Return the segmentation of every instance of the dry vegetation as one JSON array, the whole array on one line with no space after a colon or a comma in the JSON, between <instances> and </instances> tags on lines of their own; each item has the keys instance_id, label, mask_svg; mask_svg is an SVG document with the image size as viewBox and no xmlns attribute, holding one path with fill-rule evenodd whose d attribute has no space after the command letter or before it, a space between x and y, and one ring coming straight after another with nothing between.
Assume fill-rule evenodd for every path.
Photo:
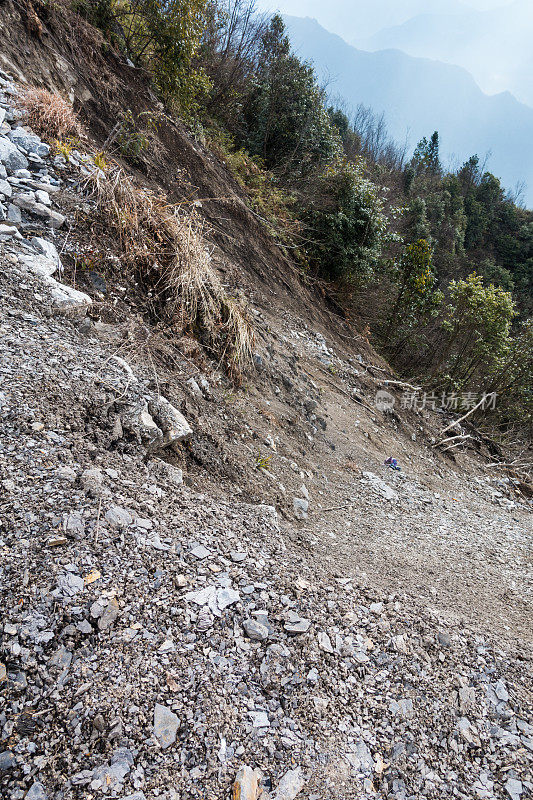
<instances>
[{"instance_id":1,"label":"dry vegetation","mask_svg":"<svg viewBox=\"0 0 533 800\"><path fill-rule=\"evenodd\" d=\"M86 187L106 221L115 228L120 242L122 261L151 292L156 309L176 327L179 334L190 332L198 338L210 353L224 363L234 378L238 378L244 366L252 357L253 333L246 310L240 301L228 297L211 262L211 256L205 244L200 222L193 214L184 212L148 191L137 189L123 170L116 166L112 166L105 172L97 168L86 181Z\"/></svg>"},{"instance_id":2,"label":"dry vegetation","mask_svg":"<svg viewBox=\"0 0 533 800\"><path fill-rule=\"evenodd\" d=\"M72 108L59 94L50 92L44 89L36 88L30 88L18 97L18 105L25 113L25 122L38 134L46 139L62 139L68 136L81 136L83 129L76 114Z\"/></svg>"}]
</instances>

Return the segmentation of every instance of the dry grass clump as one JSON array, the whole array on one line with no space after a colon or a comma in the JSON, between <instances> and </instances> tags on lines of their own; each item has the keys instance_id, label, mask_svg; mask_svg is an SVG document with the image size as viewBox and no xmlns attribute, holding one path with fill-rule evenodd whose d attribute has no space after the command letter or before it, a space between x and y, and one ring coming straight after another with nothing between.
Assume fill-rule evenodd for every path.
<instances>
[{"instance_id":1,"label":"dry grass clump","mask_svg":"<svg viewBox=\"0 0 533 800\"><path fill-rule=\"evenodd\" d=\"M56 138L60 140L67 136L80 136L83 132L83 128L71 106L58 94L50 92L44 89L30 88L23 93L17 101L17 106L26 112L25 121L37 134L49 139Z\"/></svg>"},{"instance_id":2,"label":"dry grass clump","mask_svg":"<svg viewBox=\"0 0 533 800\"><path fill-rule=\"evenodd\" d=\"M253 334L248 315L241 302L228 297L211 262L211 257L204 243L200 221L190 213L185 214L149 192L136 189L122 169L113 166L105 175L98 169L87 179L87 186L105 218L116 228L120 238L124 261L155 297L158 309L180 328L180 334L191 333L214 355L224 362L232 375L237 379L243 367L252 356Z\"/></svg>"}]
</instances>

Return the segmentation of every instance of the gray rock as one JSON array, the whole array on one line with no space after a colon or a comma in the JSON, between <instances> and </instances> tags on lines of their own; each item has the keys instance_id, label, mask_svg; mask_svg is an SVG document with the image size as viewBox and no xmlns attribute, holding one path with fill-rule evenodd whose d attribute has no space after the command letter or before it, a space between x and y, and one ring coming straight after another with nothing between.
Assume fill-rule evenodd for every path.
<instances>
[{"instance_id":1,"label":"gray rock","mask_svg":"<svg viewBox=\"0 0 533 800\"><path fill-rule=\"evenodd\" d=\"M56 313L68 316L75 316L86 312L87 308L92 304L92 300L88 295L69 286L64 285L49 277L46 282L49 289L52 306Z\"/></svg>"},{"instance_id":2,"label":"gray rock","mask_svg":"<svg viewBox=\"0 0 533 800\"><path fill-rule=\"evenodd\" d=\"M48 795L42 783L38 782L34 782L27 793L25 800L48 800Z\"/></svg>"},{"instance_id":3,"label":"gray rock","mask_svg":"<svg viewBox=\"0 0 533 800\"><path fill-rule=\"evenodd\" d=\"M100 469L96 468L90 468L83 471L80 479L85 492L94 496L98 496L101 492L103 487L103 475Z\"/></svg>"},{"instance_id":4,"label":"gray rock","mask_svg":"<svg viewBox=\"0 0 533 800\"><path fill-rule=\"evenodd\" d=\"M63 529L67 534L76 539L81 540L85 533L85 524L82 513L79 511L71 511L63 519Z\"/></svg>"},{"instance_id":5,"label":"gray rock","mask_svg":"<svg viewBox=\"0 0 533 800\"><path fill-rule=\"evenodd\" d=\"M7 220L12 222L19 225L22 221L22 217L20 209L12 203L9 203L7 210Z\"/></svg>"},{"instance_id":6,"label":"gray rock","mask_svg":"<svg viewBox=\"0 0 533 800\"><path fill-rule=\"evenodd\" d=\"M499 680L496 684L494 688L495 694L499 701L506 703L509 701L509 694L503 681L504 680Z\"/></svg>"},{"instance_id":7,"label":"gray rock","mask_svg":"<svg viewBox=\"0 0 533 800\"><path fill-rule=\"evenodd\" d=\"M220 611L223 611L240 600L239 592L233 589L228 587L229 588L222 588L217 590L216 599L217 606Z\"/></svg>"},{"instance_id":8,"label":"gray rock","mask_svg":"<svg viewBox=\"0 0 533 800\"><path fill-rule=\"evenodd\" d=\"M24 185L36 191L39 190L46 191L50 196L50 194L58 192L60 189L59 185L55 185L51 183L45 182L44 176L41 180L32 179L27 179L24 181Z\"/></svg>"},{"instance_id":9,"label":"gray rock","mask_svg":"<svg viewBox=\"0 0 533 800\"><path fill-rule=\"evenodd\" d=\"M458 692L459 700L459 705L460 709L463 713L467 713L474 708L476 699L475 690L473 687L461 687Z\"/></svg>"},{"instance_id":10,"label":"gray rock","mask_svg":"<svg viewBox=\"0 0 533 800\"><path fill-rule=\"evenodd\" d=\"M202 560L209 556L210 556L210 551L202 545L196 545L191 551L191 555L192 555L199 560Z\"/></svg>"},{"instance_id":11,"label":"gray rock","mask_svg":"<svg viewBox=\"0 0 533 800\"><path fill-rule=\"evenodd\" d=\"M50 197L47 191L40 189L36 190L36 198L38 202L44 205L49 206L51 205Z\"/></svg>"},{"instance_id":12,"label":"gray rock","mask_svg":"<svg viewBox=\"0 0 533 800\"><path fill-rule=\"evenodd\" d=\"M327 653L332 654L334 653L334 649L331 642L330 637L324 632L319 632L317 638L320 649Z\"/></svg>"},{"instance_id":13,"label":"gray rock","mask_svg":"<svg viewBox=\"0 0 533 800\"><path fill-rule=\"evenodd\" d=\"M19 256L20 263L34 274L46 278L50 277L57 271L57 262L43 255L24 255Z\"/></svg>"},{"instance_id":14,"label":"gray rock","mask_svg":"<svg viewBox=\"0 0 533 800\"><path fill-rule=\"evenodd\" d=\"M306 633L309 630L311 623L309 619L299 617L299 615L294 612L289 612L285 621L284 626L285 631L294 635Z\"/></svg>"},{"instance_id":15,"label":"gray rock","mask_svg":"<svg viewBox=\"0 0 533 800\"><path fill-rule=\"evenodd\" d=\"M105 513L105 519L111 527L121 529L126 528L133 523L133 519L130 513L125 509L119 506L113 506Z\"/></svg>"},{"instance_id":16,"label":"gray rock","mask_svg":"<svg viewBox=\"0 0 533 800\"><path fill-rule=\"evenodd\" d=\"M293 506L296 517L300 519L306 519L309 506L308 500L302 498L295 497L293 500Z\"/></svg>"},{"instance_id":17,"label":"gray rock","mask_svg":"<svg viewBox=\"0 0 533 800\"><path fill-rule=\"evenodd\" d=\"M114 623L119 613L119 605L117 599L113 596L109 601L105 609L98 619L98 627L100 631L105 631Z\"/></svg>"},{"instance_id":18,"label":"gray rock","mask_svg":"<svg viewBox=\"0 0 533 800\"><path fill-rule=\"evenodd\" d=\"M144 401L128 404L121 415L121 423L123 428L133 434L139 441L144 442L152 451L162 448L164 436L162 432L149 412L147 402L143 400Z\"/></svg>"},{"instance_id":19,"label":"gray rock","mask_svg":"<svg viewBox=\"0 0 533 800\"><path fill-rule=\"evenodd\" d=\"M83 634L87 635L93 632L93 629L91 624L86 620L83 620L76 625L77 629Z\"/></svg>"},{"instance_id":20,"label":"gray rock","mask_svg":"<svg viewBox=\"0 0 533 800\"><path fill-rule=\"evenodd\" d=\"M263 711L253 711L248 713L252 721L252 726L259 729L266 728L270 727L270 723L269 718L267 713Z\"/></svg>"},{"instance_id":21,"label":"gray rock","mask_svg":"<svg viewBox=\"0 0 533 800\"><path fill-rule=\"evenodd\" d=\"M148 402L148 408L155 421L162 431L164 435L163 446L174 446L191 436L193 432L186 419L166 398L160 396Z\"/></svg>"},{"instance_id":22,"label":"gray rock","mask_svg":"<svg viewBox=\"0 0 533 800\"><path fill-rule=\"evenodd\" d=\"M50 146L46 144L37 136L31 133L22 127L19 127L12 130L8 133L8 139L17 146L21 147L29 153L33 153L41 157L47 157L50 151Z\"/></svg>"},{"instance_id":23,"label":"gray rock","mask_svg":"<svg viewBox=\"0 0 533 800\"><path fill-rule=\"evenodd\" d=\"M0 772L9 770L15 767L16 763L16 758L14 754L10 751L6 751L0 752Z\"/></svg>"},{"instance_id":24,"label":"gray rock","mask_svg":"<svg viewBox=\"0 0 533 800\"><path fill-rule=\"evenodd\" d=\"M362 474L363 478L367 481L375 492L386 500L396 500L398 497L397 493L390 487L385 482L372 472L364 471Z\"/></svg>"},{"instance_id":25,"label":"gray rock","mask_svg":"<svg viewBox=\"0 0 533 800\"><path fill-rule=\"evenodd\" d=\"M306 679L308 683L313 684L319 683L318 682L319 678L319 674L316 668L312 668L308 673Z\"/></svg>"},{"instance_id":26,"label":"gray rock","mask_svg":"<svg viewBox=\"0 0 533 800\"><path fill-rule=\"evenodd\" d=\"M20 151L16 145L7 138L0 136L0 161L5 167L9 174L13 174L18 169L23 168L27 168L28 162L25 156Z\"/></svg>"},{"instance_id":27,"label":"gray rock","mask_svg":"<svg viewBox=\"0 0 533 800\"><path fill-rule=\"evenodd\" d=\"M62 669L68 668L72 661L72 653L63 646L61 646L48 660L48 667L54 667Z\"/></svg>"},{"instance_id":28,"label":"gray rock","mask_svg":"<svg viewBox=\"0 0 533 800\"><path fill-rule=\"evenodd\" d=\"M290 770L282 777L275 792L272 796L272 800L293 800L298 795L305 785L305 779L302 771L300 767L295 768L297 769Z\"/></svg>"},{"instance_id":29,"label":"gray rock","mask_svg":"<svg viewBox=\"0 0 533 800\"><path fill-rule=\"evenodd\" d=\"M154 734L158 740L162 748L165 749L172 745L176 740L177 731L180 723L178 716L172 712L169 708L160 704L156 704L154 711Z\"/></svg>"},{"instance_id":30,"label":"gray rock","mask_svg":"<svg viewBox=\"0 0 533 800\"><path fill-rule=\"evenodd\" d=\"M43 217L54 229L62 227L66 219L65 216L49 208L45 205L37 201L30 193L25 193L12 198L13 203L20 208L38 216Z\"/></svg>"},{"instance_id":31,"label":"gray rock","mask_svg":"<svg viewBox=\"0 0 533 800\"><path fill-rule=\"evenodd\" d=\"M92 774L93 783L100 788L105 787L106 792L110 789L115 792L120 790L125 779L133 766L134 760L131 751L126 748L118 748L113 754L111 758L110 764L106 764L96 768Z\"/></svg>"},{"instance_id":32,"label":"gray rock","mask_svg":"<svg viewBox=\"0 0 533 800\"><path fill-rule=\"evenodd\" d=\"M13 191L11 186L6 180L0 179L0 194L4 196L5 197L9 198L13 195L12 194Z\"/></svg>"},{"instance_id":33,"label":"gray rock","mask_svg":"<svg viewBox=\"0 0 533 800\"><path fill-rule=\"evenodd\" d=\"M267 627L254 619L247 619L243 621L243 627L248 637L253 640L258 641L264 641L268 639L269 631Z\"/></svg>"},{"instance_id":34,"label":"gray rock","mask_svg":"<svg viewBox=\"0 0 533 800\"><path fill-rule=\"evenodd\" d=\"M0 224L0 236L5 239L12 238L21 238L21 237L16 227L11 223L6 224Z\"/></svg>"},{"instance_id":35,"label":"gray rock","mask_svg":"<svg viewBox=\"0 0 533 800\"><path fill-rule=\"evenodd\" d=\"M521 781L515 779L509 778L505 785L505 789L511 798L513 800L519 800L524 790L523 785Z\"/></svg>"},{"instance_id":36,"label":"gray rock","mask_svg":"<svg viewBox=\"0 0 533 800\"><path fill-rule=\"evenodd\" d=\"M46 239L39 237L33 237L31 240L31 244L36 251L41 255L45 256L49 260L55 263L58 270L62 272L62 266L59 254L54 244Z\"/></svg>"},{"instance_id":37,"label":"gray rock","mask_svg":"<svg viewBox=\"0 0 533 800\"><path fill-rule=\"evenodd\" d=\"M81 577L70 572L59 576L56 590L53 592L64 597L72 597L84 590L84 581Z\"/></svg>"},{"instance_id":38,"label":"gray rock","mask_svg":"<svg viewBox=\"0 0 533 800\"><path fill-rule=\"evenodd\" d=\"M203 399L203 393L195 379L191 377L191 378L186 381L186 383L192 395L197 397Z\"/></svg>"}]
</instances>

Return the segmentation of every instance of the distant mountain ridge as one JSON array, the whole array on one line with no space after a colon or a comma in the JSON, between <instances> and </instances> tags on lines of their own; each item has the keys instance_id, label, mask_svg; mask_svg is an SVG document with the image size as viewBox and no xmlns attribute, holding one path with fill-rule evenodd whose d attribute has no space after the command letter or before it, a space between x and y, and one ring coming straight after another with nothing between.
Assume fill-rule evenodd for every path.
<instances>
[{"instance_id":1,"label":"distant mountain ridge","mask_svg":"<svg viewBox=\"0 0 533 800\"><path fill-rule=\"evenodd\" d=\"M482 158L488 151L492 153L488 166L502 181L505 187L512 188L520 181L528 185L526 200L529 207L533 206L533 109L521 103L508 91L491 97L483 93L471 75L463 68L437 61L413 57L392 49L373 52L359 50L346 43L342 38L327 31L314 19L283 16L295 51L313 64L320 79L328 82L331 95L340 95L352 109L361 103L385 114L391 135L399 142L405 141L407 133L410 145L438 130L441 138L443 158L449 162L462 162L475 152Z\"/></svg>"},{"instance_id":2,"label":"distant mountain ridge","mask_svg":"<svg viewBox=\"0 0 533 800\"><path fill-rule=\"evenodd\" d=\"M461 14L471 9L471 0L408 0L371 0L352 0L349 9L341 2L325 4L322 0L257 0L257 5L263 10L273 14L279 2L281 13L298 17L304 15L322 20L327 27L342 34L346 41L357 45L356 39L375 35L385 26L397 26L422 13L449 14Z\"/></svg>"},{"instance_id":3,"label":"distant mountain ridge","mask_svg":"<svg viewBox=\"0 0 533 800\"><path fill-rule=\"evenodd\" d=\"M394 48L416 57L429 57L460 65L470 71L484 91L492 93L508 89L521 101L533 106L532 54L533 28L532 0L515 0L510 5L482 12L472 9L439 11L434 9L414 16L408 20L385 28L367 39L359 37L350 41L356 46L371 51Z\"/></svg>"}]
</instances>

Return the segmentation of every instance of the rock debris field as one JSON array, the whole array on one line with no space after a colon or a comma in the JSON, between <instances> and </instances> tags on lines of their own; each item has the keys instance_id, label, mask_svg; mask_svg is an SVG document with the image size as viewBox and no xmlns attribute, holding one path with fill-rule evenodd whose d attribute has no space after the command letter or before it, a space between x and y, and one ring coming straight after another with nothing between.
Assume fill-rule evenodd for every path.
<instances>
[{"instance_id":1,"label":"rock debris field","mask_svg":"<svg viewBox=\"0 0 533 800\"><path fill-rule=\"evenodd\" d=\"M0 290L0 577L2 598L0 668L0 782L5 800L50 800L118 798L125 800L293 800L461 798L465 800L533 797L530 655L520 649L501 645L466 627L446 627L436 611L416 606L407 596L366 586L306 546L273 506L211 496L187 484L171 457L195 434L194 425L152 385L150 369L132 365L83 332L83 316L92 298L63 283L56 236L68 217L60 206L64 159L50 156L48 145L19 124L11 103L17 88L0 72ZM90 159L73 154L73 166L82 172L91 168ZM305 496L294 507L296 517L308 513ZM364 479L380 489L372 473Z\"/></svg>"}]
</instances>

